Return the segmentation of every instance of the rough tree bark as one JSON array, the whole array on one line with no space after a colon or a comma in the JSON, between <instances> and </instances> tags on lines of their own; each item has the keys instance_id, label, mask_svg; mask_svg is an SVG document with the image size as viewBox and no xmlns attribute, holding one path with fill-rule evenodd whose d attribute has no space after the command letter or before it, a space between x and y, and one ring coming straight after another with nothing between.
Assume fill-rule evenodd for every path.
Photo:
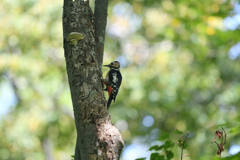
<instances>
[{"instance_id":1,"label":"rough tree bark","mask_svg":"<svg viewBox=\"0 0 240 160\"><path fill-rule=\"evenodd\" d=\"M124 143L119 131L111 122L107 109L101 81L101 68L102 64L105 32L107 13L108 0L96 0L95 5L95 14L93 14L91 9L89 6L88 1L74 0L64 0L63 13L63 31L64 51L69 82L73 106L75 121L77 132L77 137L75 151L75 160L97 160L95 159L108 160L119 159ZM71 32L78 32L84 35L84 39L79 41L74 45L69 44L66 39Z\"/></svg>"}]
</instances>

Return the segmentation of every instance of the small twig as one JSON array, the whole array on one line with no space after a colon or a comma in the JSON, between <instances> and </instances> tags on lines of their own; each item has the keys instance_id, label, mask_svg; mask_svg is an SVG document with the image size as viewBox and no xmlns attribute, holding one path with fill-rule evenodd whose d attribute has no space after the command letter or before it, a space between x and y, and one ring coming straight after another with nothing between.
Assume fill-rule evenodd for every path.
<instances>
[{"instance_id":1,"label":"small twig","mask_svg":"<svg viewBox=\"0 0 240 160\"><path fill-rule=\"evenodd\" d=\"M175 142L182 148L181 144L177 141Z\"/></svg>"},{"instance_id":2,"label":"small twig","mask_svg":"<svg viewBox=\"0 0 240 160\"><path fill-rule=\"evenodd\" d=\"M183 143L183 148L186 141L189 134L189 130L188 132L185 139Z\"/></svg>"},{"instance_id":3,"label":"small twig","mask_svg":"<svg viewBox=\"0 0 240 160\"><path fill-rule=\"evenodd\" d=\"M188 156L188 154L184 154L182 157Z\"/></svg>"},{"instance_id":4,"label":"small twig","mask_svg":"<svg viewBox=\"0 0 240 160\"><path fill-rule=\"evenodd\" d=\"M225 134L225 138L224 145L227 143L226 138L226 133L224 129L222 128Z\"/></svg>"},{"instance_id":5,"label":"small twig","mask_svg":"<svg viewBox=\"0 0 240 160\"><path fill-rule=\"evenodd\" d=\"M222 143L223 141L223 137L225 136L220 137L222 138L221 141ZM222 135L224 133L223 130L223 126L222 129Z\"/></svg>"},{"instance_id":6,"label":"small twig","mask_svg":"<svg viewBox=\"0 0 240 160\"><path fill-rule=\"evenodd\" d=\"M182 148L181 153L181 160L184 159L182 158L189 155L187 154L183 155L183 153L184 145L186 141L189 134L189 130L186 136L185 141L184 139L182 146L177 140L177 144Z\"/></svg>"},{"instance_id":7,"label":"small twig","mask_svg":"<svg viewBox=\"0 0 240 160\"><path fill-rule=\"evenodd\" d=\"M213 141L217 145L218 149L217 154L220 158L221 156L221 154L224 150L224 146L226 143L226 136L227 136L225 131L223 127L222 128L222 132L218 131L215 132L215 137ZM218 138L221 139L221 143L220 144L216 142L216 137L220 137Z\"/></svg>"}]
</instances>

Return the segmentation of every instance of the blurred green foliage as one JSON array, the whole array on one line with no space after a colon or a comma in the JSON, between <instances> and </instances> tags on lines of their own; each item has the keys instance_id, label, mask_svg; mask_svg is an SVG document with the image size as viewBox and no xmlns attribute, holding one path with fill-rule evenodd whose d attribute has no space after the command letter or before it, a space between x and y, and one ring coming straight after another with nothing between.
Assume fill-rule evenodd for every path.
<instances>
[{"instance_id":1,"label":"blurred green foliage","mask_svg":"<svg viewBox=\"0 0 240 160\"><path fill-rule=\"evenodd\" d=\"M214 157L213 160L221 160L219 159L224 160L238 160L240 156L240 153L237 154L233 156L229 156L222 158L218 157Z\"/></svg>"},{"instance_id":2,"label":"blurred green foliage","mask_svg":"<svg viewBox=\"0 0 240 160\"><path fill-rule=\"evenodd\" d=\"M233 7L232 1L214 0L204 0L200 1L182 0L177 1L167 0L128 0L124 1L112 0L109 4L107 35L105 44L104 63L106 64L113 60L119 60L122 65L123 82L118 97L109 110L113 122L120 130L126 146L136 141L140 144L147 144L151 147L160 135L168 134L175 129L190 133L186 152L189 156L184 158L184 160L194 159L205 160L216 156L217 147L210 147L215 131L223 125L227 133L227 142L222 157L226 156L231 145L239 145L239 134L240 120L239 111L240 93L239 74L240 66L239 59L233 60L229 59L228 54L229 49L239 41L240 34L239 30L227 30L223 23L224 17L231 16ZM1 115L0 120L0 159L38 160L54 158L59 159L69 159L74 152L76 137L76 133L67 78L62 42L62 1L52 0L54 1L38 0L6 1L0 0L0 8L1 28L0 37L0 85L2 89L7 84L11 86L16 97L7 114ZM180 157L180 147L173 147L174 159ZM1 89L1 97L8 92ZM5 106L6 100L1 102L0 107ZM123 156L125 160L132 158ZM103 69L104 75L108 71Z\"/></svg>"}]
</instances>

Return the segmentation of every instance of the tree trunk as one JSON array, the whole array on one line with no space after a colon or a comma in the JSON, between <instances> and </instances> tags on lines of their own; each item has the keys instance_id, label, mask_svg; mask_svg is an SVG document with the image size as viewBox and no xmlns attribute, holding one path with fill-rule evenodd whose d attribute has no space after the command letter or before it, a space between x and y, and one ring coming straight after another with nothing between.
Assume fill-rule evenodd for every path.
<instances>
[{"instance_id":1,"label":"tree trunk","mask_svg":"<svg viewBox=\"0 0 240 160\"><path fill-rule=\"evenodd\" d=\"M107 1L96 0L95 8L99 13L94 17L87 1L73 0L64 0L63 13L63 31L64 51L69 82L73 106L75 121L77 132L77 138L75 150L75 160L91 160L99 159L106 160L119 159L124 143L118 129L112 124L107 110L106 101L103 91L101 80L101 70L103 55L103 50L107 13ZM67 42L67 37L72 32L78 32L84 35L84 40L79 40L77 44L72 45ZM98 5L103 3L105 7Z\"/></svg>"}]
</instances>

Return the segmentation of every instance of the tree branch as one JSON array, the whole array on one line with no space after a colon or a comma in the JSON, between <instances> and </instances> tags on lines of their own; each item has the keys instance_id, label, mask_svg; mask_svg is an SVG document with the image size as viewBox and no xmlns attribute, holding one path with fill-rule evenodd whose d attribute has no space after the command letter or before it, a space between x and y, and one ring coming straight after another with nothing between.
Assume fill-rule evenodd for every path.
<instances>
[{"instance_id":1,"label":"tree branch","mask_svg":"<svg viewBox=\"0 0 240 160\"><path fill-rule=\"evenodd\" d=\"M183 141L181 145L178 141L176 142L181 148L181 160L184 158L182 157L189 156L187 154L183 155L183 151L185 143L189 134L189 131L186 136L184 141Z\"/></svg>"},{"instance_id":2,"label":"tree branch","mask_svg":"<svg viewBox=\"0 0 240 160\"><path fill-rule=\"evenodd\" d=\"M97 59L100 70L101 69L103 61L104 44L105 38L105 31L107 22L107 18L108 12L107 14L108 8L108 0L95 0L94 16L95 24L94 29L95 27L95 33L96 47Z\"/></svg>"}]
</instances>

